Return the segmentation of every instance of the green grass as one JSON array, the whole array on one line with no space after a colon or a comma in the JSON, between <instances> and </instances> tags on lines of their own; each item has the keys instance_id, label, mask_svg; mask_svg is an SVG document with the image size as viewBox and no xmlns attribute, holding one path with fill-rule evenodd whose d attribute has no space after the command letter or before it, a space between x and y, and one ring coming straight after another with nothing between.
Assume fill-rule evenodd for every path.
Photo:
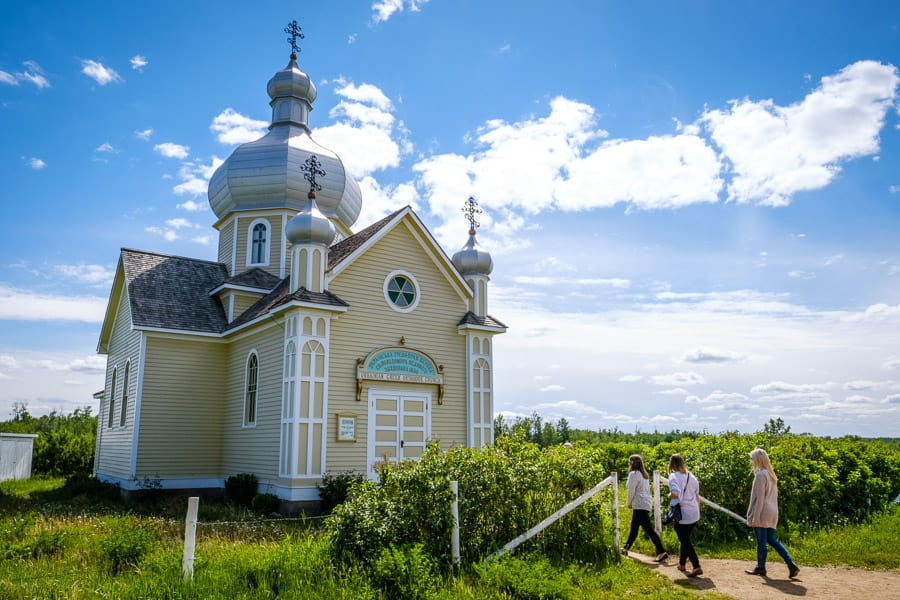
<instances>
[{"instance_id":1,"label":"green grass","mask_svg":"<svg viewBox=\"0 0 900 600\"><path fill-rule=\"evenodd\" d=\"M99 500L83 496L64 498L63 479L37 479L21 482L3 482L0 489L0 598L131 598L228 599L289 597L306 598L379 600L388 598L367 571L333 561L329 539L308 521L265 521L223 503L202 502L193 581L184 583L181 570L185 499L127 505L107 498ZM696 594L630 560L622 560L601 571L587 564L554 565L544 557L515 552L493 563L467 566L450 575L428 574L428 565L395 559L389 566L404 569L411 565L434 581L402 597L435 600L587 599L632 597L678 599L696 598ZM899 566L895 541L900 533L900 507L896 507L873 523L793 534L784 540L801 565L836 564L889 569ZM703 555L752 559L754 550L749 535L746 544L717 548L698 548ZM634 549L652 554L653 550L641 534ZM663 535L668 548L678 547L673 534L667 529ZM625 534L630 516L629 510L621 513ZM216 520L245 521L241 524L209 524ZM414 551L405 555L407 560L422 561Z\"/></svg>"}]
</instances>

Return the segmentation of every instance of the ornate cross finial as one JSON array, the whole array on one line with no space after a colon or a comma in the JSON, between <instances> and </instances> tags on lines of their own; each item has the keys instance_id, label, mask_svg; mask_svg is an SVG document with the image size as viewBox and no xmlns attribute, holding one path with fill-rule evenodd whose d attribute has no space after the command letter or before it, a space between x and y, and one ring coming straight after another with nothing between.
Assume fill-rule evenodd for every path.
<instances>
[{"instance_id":1,"label":"ornate cross finial","mask_svg":"<svg viewBox=\"0 0 900 600\"><path fill-rule=\"evenodd\" d=\"M462 210L465 214L466 218L470 225L470 233L475 233L475 228L480 226L480 223L475 219L475 215L480 214L484 211L479 206L474 196L470 196L462 208Z\"/></svg>"},{"instance_id":2,"label":"ornate cross finial","mask_svg":"<svg viewBox=\"0 0 900 600\"><path fill-rule=\"evenodd\" d=\"M295 19L284 29L285 33L290 34L287 40L291 45L292 49L292 53L296 54L301 50L297 44L297 38L304 39L305 37Z\"/></svg>"},{"instance_id":3,"label":"ornate cross finial","mask_svg":"<svg viewBox=\"0 0 900 600\"><path fill-rule=\"evenodd\" d=\"M321 164L318 160L316 155L311 155L300 168L305 173L303 177L306 181L310 183L310 192L321 191L321 185L316 182L316 176L325 176L326 174Z\"/></svg>"}]
</instances>

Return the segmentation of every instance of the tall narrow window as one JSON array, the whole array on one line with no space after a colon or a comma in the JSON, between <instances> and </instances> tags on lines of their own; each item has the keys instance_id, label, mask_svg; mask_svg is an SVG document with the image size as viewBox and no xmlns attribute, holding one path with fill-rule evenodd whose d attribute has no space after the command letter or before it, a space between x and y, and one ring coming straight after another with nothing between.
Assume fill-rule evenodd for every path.
<instances>
[{"instance_id":1,"label":"tall narrow window","mask_svg":"<svg viewBox=\"0 0 900 600\"><path fill-rule=\"evenodd\" d=\"M252 353L248 359L246 373L246 389L245 398L244 425L247 426L255 425L256 417L258 378L258 359L256 354Z\"/></svg>"},{"instance_id":2,"label":"tall narrow window","mask_svg":"<svg viewBox=\"0 0 900 600\"><path fill-rule=\"evenodd\" d=\"M249 235L248 264L257 265L268 264L269 260L269 237L268 233L269 229L268 222L261 219L253 222L250 226Z\"/></svg>"},{"instance_id":3,"label":"tall narrow window","mask_svg":"<svg viewBox=\"0 0 900 600\"><path fill-rule=\"evenodd\" d=\"M125 365L123 377L123 390L121 406L121 411L119 424L122 428L126 424L128 401L128 394L129 378L130 362Z\"/></svg>"},{"instance_id":4,"label":"tall narrow window","mask_svg":"<svg viewBox=\"0 0 900 600\"><path fill-rule=\"evenodd\" d=\"M109 395L110 393L108 420L108 427L111 428L114 426L115 400L116 386L117 375L117 371L118 370L114 369L112 374L110 390Z\"/></svg>"}]
</instances>

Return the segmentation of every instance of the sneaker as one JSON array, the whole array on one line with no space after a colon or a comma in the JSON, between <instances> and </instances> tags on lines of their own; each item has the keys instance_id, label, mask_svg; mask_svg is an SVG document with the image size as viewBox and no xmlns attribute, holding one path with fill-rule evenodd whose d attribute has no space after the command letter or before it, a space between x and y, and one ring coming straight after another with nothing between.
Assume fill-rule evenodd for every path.
<instances>
[{"instance_id":1,"label":"sneaker","mask_svg":"<svg viewBox=\"0 0 900 600\"><path fill-rule=\"evenodd\" d=\"M794 578L796 577L799 572L799 568L796 564L792 563L788 565L789 571L789 578L793 579Z\"/></svg>"},{"instance_id":2,"label":"sneaker","mask_svg":"<svg viewBox=\"0 0 900 600\"><path fill-rule=\"evenodd\" d=\"M747 574L752 575L766 576L766 569L758 566L753 569L744 570Z\"/></svg>"},{"instance_id":3,"label":"sneaker","mask_svg":"<svg viewBox=\"0 0 900 600\"><path fill-rule=\"evenodd\" d=\"M681 564L680 564L676 567L678 571L685 572L686 570L686 566Z\"/></svg>"},{"instance_id":4,"label":"sneaker","mask_svg":"<svg viewBox=\"0 0 900 600\"><path fill-rule=\"evenodd\" d=\"M687 577L691 577L692 578L697 577L703 574L703 573L702 569L698 567L687 573L686 572Z\"/></svg>"}]
</instances>

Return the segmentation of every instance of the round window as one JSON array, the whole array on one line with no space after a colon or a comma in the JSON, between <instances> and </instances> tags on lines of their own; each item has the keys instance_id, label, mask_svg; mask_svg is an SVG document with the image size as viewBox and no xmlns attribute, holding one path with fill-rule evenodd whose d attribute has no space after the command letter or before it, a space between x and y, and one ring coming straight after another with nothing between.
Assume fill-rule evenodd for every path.
<instances>
[{"instance_id":1,"label":"round window","mask_svg":"<svg viewBox=\"0 0 900 600\"><path fill-rule=\"evenodd\" d=\"M408 273L399 271L395 271L388 275L385 281L384 292L387 301L391 307L400 312L407 312L412 311L419 302L418 285L414 278Z\"/></svg>"}]
</instances>

